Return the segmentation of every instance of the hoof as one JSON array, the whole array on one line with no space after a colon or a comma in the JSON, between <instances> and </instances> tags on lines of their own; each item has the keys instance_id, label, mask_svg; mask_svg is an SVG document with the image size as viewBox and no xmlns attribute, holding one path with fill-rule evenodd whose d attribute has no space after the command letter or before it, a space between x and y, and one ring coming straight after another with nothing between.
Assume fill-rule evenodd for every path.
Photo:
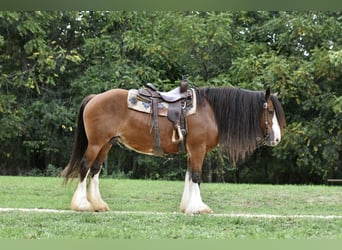
<instances>
[{"instance_id":1,"label":"hoof","mask_svg":"<svg viewBox=\"0 0 342 250\"><path fill-rule=\"evenodd\" d=\"M110 209L106 203L104 201L103 204L99 205L93 205L95 213L96 212L103 212L110 211Z\"/></svg>"},{"instance_id":2,"label":"hoof","mask_svg":"<svg viewBox=\"0 0 342 250\"><path fill-rule=\"evenodd\" d=\"M95 211L94 208L91 203L87 202L88 203L84 202L83 204L79 205L71 204L70 207L73 211L84 212L91 212Z\"/></svg>"},{"instance_id":3,"label":"hoof","mask_svg":"<svg viewBox=\"0 0 342 250\"><path fill-rule=\"evenodd\" d=\"M187 210L183 213L191 215L202 214L211 214L213 213L212 209L208 208L207 209L197 210Z\"/></svg>"},{"instance_id":4,"label":"hoof","mask_svg":"<svg viewBox=\"0 0 342 250\"><path fill-rule=\"evenodd\" d=\"M185 209L181 209L180 211L186 214L194 215L195 214L212 214L213 212L213 211L210 207L203 203L199 206L192 207L190 206Z\"/></svg>"}]
</instances>

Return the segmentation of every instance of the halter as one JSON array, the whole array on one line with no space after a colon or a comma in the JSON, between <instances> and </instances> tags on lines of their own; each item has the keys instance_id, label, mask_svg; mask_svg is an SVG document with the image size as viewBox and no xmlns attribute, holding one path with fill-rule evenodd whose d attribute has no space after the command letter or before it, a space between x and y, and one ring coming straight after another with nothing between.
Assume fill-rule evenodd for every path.
<instances>
[{"instance_id":1,"label":"halter","mask_svg":"<svg viewBox=\"0 0 342 250\"><path fill-rule=\"evenodd\" d=\"M269 125L268 121L269 115L267 111L268 107L268 105L266 101L263 105L264 113L265 111L265 117L264 115L265 119L264 122L265 126L265 130L266 130L262 141L262 138L258 137L256 138L258 147L259 147L266 144L266 142L269 138L270 136L269 129Z\"/></svg>"},{"instance_id":2,"label":"halter","mask_svg":"<svg viewBox=\"0 0 342 250\"><path fill-rule=\"evenodd\" d=\"M267 111L268 109L268 105L267 100L263 105L264 110L265 114L265 129L266 131L264 135L264 139L263 144L265 144L265 143L268 139L270 136L269 130L269 126L268 121L269 115Z\"/></svg>"}]
</instances>

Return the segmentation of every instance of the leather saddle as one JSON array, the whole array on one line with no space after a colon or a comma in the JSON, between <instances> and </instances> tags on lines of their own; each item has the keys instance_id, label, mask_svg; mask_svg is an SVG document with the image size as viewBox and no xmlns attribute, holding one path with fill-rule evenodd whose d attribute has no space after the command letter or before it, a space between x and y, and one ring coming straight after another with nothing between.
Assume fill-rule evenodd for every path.
<instances>
[{"instance_id":1,"label":"leather saddle","mask_svg":"<svg viewBox=\"0 0 342 250\"><path fill-rule=\"evenodd\" d=\"M171 139L173 143L179 143L184 140L184 136L182 131L186 131L182 122L182 118L184 121L184 116L183 111L187 105L188 101L192 99L192 91L188 87L188 80L182 80L179 86L172 90L167 92L162 92L157 89L152 83L147 83L145 87L138 90L138 94L142 99L149 100L152 104L153 125L154 129L154 153L157 155L163 155L163 153L160 145L160 141L158 125L158 103L163 102L169 103L168 104L167 118L172 122L174 128L172 137Z\"/></svg>"},{"instance_id":2,"label":"leather saddle","mask_svg":"<svg viewBox=\"0 0 342 250\"><path fill-rule=\"evenodd\" d=\"M183 80L180 84L180 86L170 91L166 92L161 92L151 83L147 83L146 86L147 88L139 90L139 94L144 96L147 97L155 98L159 98L168 103L173 103L189 97L188 88L188 82Z\"/></svg>"}]
</instances>

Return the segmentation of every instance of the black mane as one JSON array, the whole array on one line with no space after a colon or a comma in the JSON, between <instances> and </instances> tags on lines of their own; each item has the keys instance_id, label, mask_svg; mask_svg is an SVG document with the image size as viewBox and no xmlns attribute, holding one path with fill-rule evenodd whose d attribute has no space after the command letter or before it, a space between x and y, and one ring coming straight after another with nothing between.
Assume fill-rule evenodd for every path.
<instances>
[{"instance_id":1,"label":"black mane","mask_svg":"<svg viewBox=\"0 0 342 250\"><path fill-rule=\"evenodd\" d=\"M197 98L197 102L200 106L204 99L208 101L212 108L214 113L219 133L219 143L221 147L228 155L232 163L235 164L238 160L242 160L256 149L260 143L256 138L263 138L263 132L261 128L261 119L263 107L263 103L265 102L265 93L261 91L252 91L234 88L214 87L212 88L209 87L205 88L200 88L196 90ZM284 113L280 103L275 96L271 96L280 125L283 129L285 125Z\"/></svg>"}]
</instances>

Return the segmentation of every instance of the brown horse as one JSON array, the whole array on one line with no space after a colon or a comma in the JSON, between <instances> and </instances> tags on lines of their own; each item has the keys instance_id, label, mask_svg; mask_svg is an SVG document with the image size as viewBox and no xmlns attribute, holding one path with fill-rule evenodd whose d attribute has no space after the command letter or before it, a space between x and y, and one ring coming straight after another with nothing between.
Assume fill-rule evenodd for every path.
<instances>
[{"instance_id":1,"label":"brown horse","mask_svg":"<svg viewBox=\"0 0 342 250\"><path fill-rule=\"evenodd\" d=\"M199 88L194 90L197 106L196 113L185 117L187 131L185 146L188 158L188 166L185 178L185 185L179 211L190 214L201 213L211 213L212 211L202 200L199 187L203 163L206 153L218 145L226 151L232 163L242 160L258 147L262 145L276 146L280 141L285 127L285 118L282 106L276 97L270 94L270 90L262 91L252 91L233 88L225 88ZM78 124L70 162L62 173L66 182L71 178L79 178L78 186L71 201L71 209L78 211L108 211L110 207L102 200L99 188L99 175L102 164L113 144L118 141L128 148L140 153L153 155L154 141L151 131L151 115L130 109L127 103L128 91L121 89L113 89L103 93L86 97L81 104L78 117ZM177 153L179 145L172 142L172 137L174 128L172 123L165 117L159 116L158 121L161 148L165 154ZM91 179L87 185L87 177Z\"/></svg>"}]
</instances>

